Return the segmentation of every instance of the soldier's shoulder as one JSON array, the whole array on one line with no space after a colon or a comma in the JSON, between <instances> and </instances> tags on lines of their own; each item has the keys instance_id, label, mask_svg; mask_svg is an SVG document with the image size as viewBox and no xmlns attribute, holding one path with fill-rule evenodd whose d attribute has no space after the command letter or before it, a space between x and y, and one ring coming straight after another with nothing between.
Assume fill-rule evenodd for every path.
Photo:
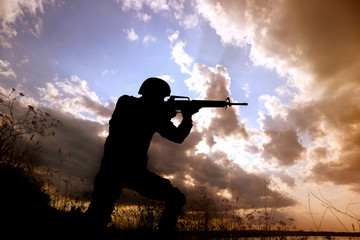
<instances>
[{"instance_id":1,"label":"soldier's shoulder","mask_svg":"<svg viewBox=\"0 0 360 240\"><path fill-rule=\"evenodd\" d=\"M127 95L123 95L120 97L119 98L117 102L117 106L119 104L127 104L136 102L138 98L131 96Z\"/></svg>"}]
</instances>

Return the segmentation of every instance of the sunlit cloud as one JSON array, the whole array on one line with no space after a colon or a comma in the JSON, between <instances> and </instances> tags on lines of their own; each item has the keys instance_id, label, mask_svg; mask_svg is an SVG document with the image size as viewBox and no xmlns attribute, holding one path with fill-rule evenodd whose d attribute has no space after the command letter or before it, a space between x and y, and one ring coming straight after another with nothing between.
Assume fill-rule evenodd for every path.
<instances>
[{"instance_id":1,"label":"sunlit cloud","mask_svg":"<svg viewBox=\"0 0 360 240\"><path fill-rule=\"evenodd\" d=\"M184 49L187 43L181 40L178 40L174 45L172 48L172 53L171 51L172 58L174 61L176 63L181 66L181 72L189 74L191 74L190 68L193 62L194 61L192 57L186 53Z\"/></svg>"},{"instance_id":2,"label":"sunlit cloud","mask_svg":"<svg viewBox=\"0 0 360 240\"><path fill-rule=\"evenodd\" d=\"M107 121L110 117L115 103L111 102L105 104L101 102L99 98L95 92L90 90L86 81L81 79L77 76L73 76L69 79L65 79L62 81L56 78L55 79L54 83L50 82L46 83L46 88L38 88L40 94L42 98L42 100L46 101L48 106L56 109L61 112L65 113L69 113L76 117L83 119L90 119L102 122L103 121Z\"/></svg>"}]
</instances>

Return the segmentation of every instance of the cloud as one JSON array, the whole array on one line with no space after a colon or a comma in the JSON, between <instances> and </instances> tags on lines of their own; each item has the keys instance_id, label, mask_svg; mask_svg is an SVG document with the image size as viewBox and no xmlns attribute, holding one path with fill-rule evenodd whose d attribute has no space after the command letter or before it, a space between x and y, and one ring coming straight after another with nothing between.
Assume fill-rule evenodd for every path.
<instances>
[{"instance_id":1,"label":"cloud","mask_svg":"<svg viewBox=\"0 0 360 240\"><path fill-rule=\"evenodd\" d=\"M210 22L211 27L215 29L217 34L221 36L222 43L229 44L240 46L244 46L248 40L249 26L246 19L246 6L249 2L241 1L218 1L216 2L204 0L198 0L196 8L200 15Z\"/></svg>"},{"instance_id":2,"label":"cloud","mask_svg":"<svg viewBox=\"0 0 360 240\"><path fill-rule=\"evenodd\" d=\"M172 43L178 39L179 37L179 30L174 31L170 30L167 32L170 34L168 38L171 43Z\"/></svg>"},{"instance_id":3,"label":"cloud","mask_svg":"<svg viewBox=\"0 0 360 240\"><path fill-rule=\"evenodd\" d=\"M122 9L124 11L135 11L136 13L137 18L146 22L150 20L151 16L146 13L145 12L144 8L146 7L148 8L155 13L157 13L161 11L168 11L171 7L168 5L166 0L150 0L152 1L144 0L116 0L116 2L121 3Z\"/></svg>"},{"instance_id":4,"label":"cloud","mask_svg":"<svg viewBox=\"0 0 360 240\"><path fill-rule=\"evenodd\" d=\"M26 26L27 31L37 36L40 34L43 24L42 19L38 16L44 14L45 10L45 6L48 4L54 6L57 0L50 0L52 1L44 0L6 0L0 2L0 19L1 23L0 28L0 45L5 48L11 48L12 45L10 40L18 34L15 24L17 20L21 19L21 23ZM26 17L32 18L34 21L27 21Z\"/></svg>"},{"instance_id":5,"label":"cloud","mask_svg":"<svg viewBox=\"0 0 360 240\"><path fill-rule=\"evenodd\" d=\"M0 76L2 76L8 78L16 78L16 75L14 71L10 66L10 64L8 61L4 60L1 60L0 58Z\"/></svg>"},{"instance_id":6,"label":"cloud","mask_svg":"<svg viewBox=\"0 0 360 240\"><path fill-rule=\"evenodd\" d=\"M231 80L228 71L225 67L218 65L214 68L208 67L203 64L196 63L194 64L191 77L185 81L190 90L193 90L199 93L202 99L217 100L224 100L231 95L230 88L230 84ZM245 128L244 123L239 123L237 113L235 108L229 108L224 111L224 109L212 109L212 117L210 127L210 129L217 132L217 134L221 133L220 137L225 137L231 135L239 135L239 137L246 138L248 137L248 135Z\"/></svg>"},{"instance_id":7,"label":"cloud","mask_svg":"<svg viewBox=\"0 0 360 240\"><path fill-rule=\"evenodd\" d=\"M159 78L168 82L173 83L175 82L175 79L172 79L174 78L168 75L162 75L160 76L156 76Z\"/></svg>"},{"instance_id":8,"label":"cloud","mask_svg":"<svg viewBox=\"0 0 360 240\"><path fill-rule=\"evenodd\" d=\"M151 35L146 35L145 37L144 35L143 42L143 43L147 45L149 44L157 41L157 38Z\"/></svg>"},{"instance_id":9,"label":"cloud","mask_svg":"<svg viewBox=\"0 0 360 240\"><path fill-rule=\"evenodd\" d=\"M154 138L153 147L149 156L154 156L152 164L155 170L166 176L172 176L172 181L184 188L191 186L200 186L205 185L210 194L220 201L225 195L220 193L226 193L226 196L235 199L240 199L241 204L250 206L254 204L254 199L262 198L264 193L264 184L266 189L274 195L278 193L269 189L263 178L251 173L247 172L230 157L232 153L228 152L223 144L234 147L239 144L240 149L252 148L246 144L252 137L256 137L259 133L246 129L244 122L240 122L238 117L239 113L234 107L227 109L219 109L201 110L196 117L194 129L186 141L187 145L180 146L178 149L172 149L172 146L166 149L166 144L171 144L159 138ZM185 43L178 39L179 33L176 31L168 37L171 42L175 42L172 53L174 61L181 67L181 71L190 75L190 78L184 81L190 90L197 92L202 99L211 99L224 100L231 95L230 88L230 84L231 80L228 71L225 67L218 65L214 68L198 63L193 64L191 72L190 69L193 59L184 51ZM294 186L294 179L283 173L279 178L285 183L290 186ZM281 206L288 206L296 204L295 201L290 198L285 197ZM172 157L170 164L165 156L170 156L170 152ZM205 146L205 152L201 151L201 146ZM287 142L281 145L285 150ZM257 153L260 149L253 146ZM267 152L270 153L272 149L269 148ZM163 166L174 166L169 168ZM188 158L187 162L183 161ZM158 149L157 153L154 149ZM293 154L297 154L296 150ZM177 165L173 165L175 161ZM235 179L233 183L231 179Z\"/></svg>"},{"instance_id":10,"label":"cloud","mask_svg":"<svg viewBox=\"0 0 360 240\"><path fill-rule=\"evenodd\" d=\"M127 34L127 38L131 41L135 41L139 39L138 35L136 34L133 28L129 28L131 29L124 29L124 32L128 33Z\"/></svg>"},{"instance_id":11,"label":"cloud","mask_svg":"<svg viewBox=\"0 0 360 240\"><path fill-rule=\"evenodd\" d=\"M50 82L46 83L46 87L42 88L38 88L40 94L43 101L45 101L48 105L57 110L64 113L68 113L78 118L83 119L89 119L97 121L105 121L110 118L115 102L110 102L105 104L101 102L99 98L94 91L90 90L87 82L74 75L70 79L66 79L62 81L56 78L55 77L54 82Z\"/></svg>"},{"instance_id":12,"label":"cloud","mask_svg":"<svg viewBox=\"0 0 360 240\"><path fill-rule=\"evenodd\" d=\"M160 11L167 10L170 8L166 0L149 0L151 1L145 0L115 0L119 3L120 1L122 4L122 8L124 11L131 10L139 11L141 10L146 6L148 7L156 13L156 12Z\"/></svg>"},{"instance_id":13,"label":"cloud","mask_svg":"<svg viewBox=\"0 0 360 240\"><path fill-rule=\"evenodd\" d=\"M294 188L296 186L295 182L295 178L288 173L282 169L283 170L279 170L269 171L269 172L273 178L278 178L284 183L291 188Z\"/></svg>"},{"instance_id":14,"label":"cloud","mask_svg":"<svg viewBox=\"0 0 360 240\"><path fill-rule=\"evenodd\" d=\"M56 171L60 171L61 177L74 185L79 184L80 179L87 179L84 183L79 185L81 190L92 189L93 179L99 168L102 155L105 138L100 135L100 133L107 130L107 124L100 123L92 120L82 119L67 113L61 112L57 109L49 108L42 106L44 110L51 114L51 116L59 120L63 123L63 126L53 129L55 133L55 136L40 138L40 142L43 152L37 153L38 157L37 166L43 168L45 173L49 167Z\"/></svg>"},{"instance_id":15,"label":"cloud","mask_svg":"<svg viewBox=\"0 0 360 240\"><path fill-rule=\"evenodd\" d=\"M127 34L127 38L131 41L135 41L139 40L139 36L138 35L133 28L129 28L131 29L124 29L123 31ZM157 38L149 34L144 36L142 42L144 45L148 45L157 41Z\"/></svg>"},{"instance_id":16,"label":"cloud","mask_svg":"<svg viewBox=\"0 0 360 240\"><path fill-rule=\"evenodd\" d=\"M286 93L291 100L287 105L268 99L264 102L269 114L262 113L259 120L263 130L264 142L256 148L263 152L263 156L277 159L280 164L290 165L295 163L299 160L308 160L309 174L309 180L321 182L328 181L337 184L350 184L353 189L359 189L359 182L353 177L359 174L360 168L358 163L359 155L360 117L359 84L360 72L359 68L360 58L360 31L358 27L360 23L360 3L356 1L319 1L216 1L198 0L196 8L203 18L207 20L221 38L223 43L241 47L247 44L250 48L250 56L254 64L277 70L278 74L287 78L286 84L280 89L279 93ZM314 149L322 149L323 154L316 154L317 158L311 158L314 154ZM301 143L301 138L308 140Z\"/></svg>"},{"instance_id":17,"label":"cloud","mask_svg":"<svg viewBox=\"0 0 360 240\"><path fill-rule=\"evenodd\" d=\"M181 68L181 72L184 73L191 74L191 72L189 69L194 61L192 57L186 53L184 49L187 43L181 40L179 40L172 46L172 50L171 53L172 57L171 57L177 65L178 64Z\"/></svg>"},{"instance_id":18,"label":"cloud","mask_svg":"<svg viewBox=\"0 0 360 240\"><path fill-rule=\"evenodd\" d=\"M265 194L264 190L272 196L274 196L279 193L271 188L264 178L253 173L248 172L235 162L225 148L219 147L224 140L228 145L244 144L252 133L246 129L244 123L240 122L238 118L239 111L234 108L223 109L201 110L195 117L194 126L191 133L183 143L179 145L166 140L157 135L154 136L149 152L149 163L150 169L164 176L171 176L172 183L187 192L189 198L193 197L193 192L194 186L198 187L205 186L207 190L216 202L220 202L225 197L235 200L238 199L239 207L250 207L254 205L261 208L265 204L258 199L264 199ZM189 88L199 93L202 99L224 99L230 95L230 78L227 69L219 65L214 68L201 64L195 63L191 72L191 76L186 82ZM281 207L294 205L295 201L288 197L284 197L284 201L280 203ZM198 146L203 143L208 146L207 150L203 151ZM290 184L292 180L284 175L282 178ZM268 197L271 203L277 200L272 197Z\"/></svg>"},{"instance_id":19,"label":"cloud","mask_svg":"<svg viewBox=\"0 0 360 240\"><path fill-rule=\"evenodd\" d=\"M293 165L297 161L301 161L306 150L306 148L301 145L299 134L296 127L296 123L288 119L288 107L281 103L280 99L273 96L265 95L260 97L269 112L268 114L259 111L260 118L258 120L261 127L263 137L263 141L261 147L261 157L269 162L277 160L280 165Z\"/></svg>"},{"instance_id":20,"label":"cloud","mask_svg":"<svg viewBox=\"0 0 360 240\"><path fill-rule=\"evenodd\" d=\"M115 107L115 103L112 99L105 103L101 102L95 92L90 90L87 82L74 75L69 79L60 80L56 77L53 82L48 82L44 88L38 88L41 97L42 103L38 105L47 111L55 118L62 122L64 126L55 129L55 136L41 140L41 146L49 153L41 155L42 162L39 165L44 165L61 171L62 177L70 181L74 184L83 177L87 177L88 181L83 187L92 188L93 179L99 167L103 151L103 147L105 140L104 136L108 130L108 122ZM59 167L59 161L61 161L61 167Z\"/></svg>"},{"instance_id":21,"label":"cloud","mask_svg":"<svg viewBox=\"0 0 360 240\"><path fill-rule=\"evenodd\" d=\"M149 167L158 174L171 177L172 183L186 192L189 198L194 197L194 186L205 186L216 202L220 202L225 196L234 200L238 199L239 207L250 207L254 205L260 208L264 206L263 201L266 195L268 203L278 201L278 192L272 189L264 177L248 172L234 162L225 148L217 147L224 139L229 144L246 142L251 134L238 119L240 112L232 108L225 109L201 110L195 121L193 130L183 144L177 144L162 138L157 134L154 136L149 153ZM97 95L90 88L87 82L76 76L72 76L68 79L61 79L57 77L42 88L37 88L43 100L42 108L64 124L55 130L55 136L40 140L43 148L47 153L40 154L41 161L37 165L45 169L50 168L60 171L61 177L74 183L87 176L86 187L91 188L93 179L99 167L105 139L101 134L109 128L104 119L109 119L114 108L114 102L102 103ZM227 69L220 65L213 68L200 64L194 64L191 76L188 80L189 84L195 81L194 75L203 85L201 92L205 99L216 99L230 95L230 85L231 81ZM284 196L283 200L278 207L284 207L296 204L294 200ZM211 151L199 151L198 145L205 140Z\"/></svg>"},{"instance_id":22,"label":"cloud","mask_svg":"<svg viewBox=\"0 0 360 240\"><path fill-rule=\"evenodd\" d=\"M114 75L115 71L113 70L105 69L102 73L102 75L108 75L106 74Z\"/></svg>"},{"instance_id":23,"label":"cloud","mask_svg":"<svg viewBox=\"0 0 360 240\"><path fill-rule=\"evenodd\" d=\"M297 133L295 130L279 130L275 131L265 131L264 133L269 139L269 141L263 144L263 151L262 155L265 159L272 160L272 158L276 159L283 165L292 165L297 160L301 160L302 154L304 152L305 148L299 143Z\"/></svg>"},{"instance_id":24,"label":"cloud","mask_svg":"<svg viewBox=\"0 0 360 240\"><path fill-rule=\"evenodd\" d=\"M180 26L184 27L186 29L192 28L198 25L199 19L197 14L187 14L189 15L184 14L180 16L183 16L183 18L181 22L180 21Z\"/></svg>"},{"instance_id":25,"label":"cloud","mask_svg":"<svg viewBox=\"0 0 360 240\"><path fill-rule=\"evenodd\" d=\"M188 8L193 11L190 13L184 12L185 4L184 0L116 0L116 2L121 3L122 9L124 11L134 11L137 18L145 22L151 21L151 16L145 12L149 10L156 14L160 12L168 12L172 13L174 17L179 23L179 25L186 29L194 27L198 25L199 19L197 13L192 8Z\"/></svg>"},{"instance_id":26,"label":"cloud","mask_svg":"<svg viewBox=\"0 0 360 240\"><path fill-rule=\"evenodd\" d=\"M140 13L136 13L138 14L136 15L138 19L142 20L142 21L146 22L150 21L152 17L150 17L152 16L145 13L139 12Z\"/></svg>"}]
</instances>

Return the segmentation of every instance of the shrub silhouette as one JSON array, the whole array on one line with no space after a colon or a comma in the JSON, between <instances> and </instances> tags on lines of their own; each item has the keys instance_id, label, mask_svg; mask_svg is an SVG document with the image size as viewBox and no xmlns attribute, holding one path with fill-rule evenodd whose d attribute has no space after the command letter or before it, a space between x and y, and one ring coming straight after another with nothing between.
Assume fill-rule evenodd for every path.
<instances>
[{"instance_id":1,"label":"shrub silhouette","mask_svg":"<svg viewBox=\"0 0 360 240\"><path fill-rule=\"evenodd\" d=\"M18 152L23 152L26 150L21 144L21 140L32 141L35 135L42 136L55 135L55 131L50 130L62 125L61 121L54 118L48 113L29 105L26 107L20 103L19 99L24 97L23 93L17 93L13 87L8 93L4 93L0 92L0 161L15 162L15 160L23 161L23 159L17 159Z\"/></svg>"}]
</instances>

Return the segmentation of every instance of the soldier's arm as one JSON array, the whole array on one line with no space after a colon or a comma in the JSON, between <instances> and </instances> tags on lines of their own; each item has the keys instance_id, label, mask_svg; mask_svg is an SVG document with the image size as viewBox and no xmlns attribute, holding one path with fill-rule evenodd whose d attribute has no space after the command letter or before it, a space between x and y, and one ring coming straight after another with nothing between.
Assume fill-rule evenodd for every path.
<instances>
[{"instance_id":1,"label":"soldier's arm","mask_svg":"<svg viewBox=\"0 0 360 240\"><path fill-rule=\"evenodd\" d=\"M189 134L193 125L192 122L191 116L185 116L187 117L183 117L183 119L177 128L171 121L165 122L167 123L163 125L159 131L158 131L161 136L171 141L178 143L182 143Z\"/></svg>"}]
</instances>

